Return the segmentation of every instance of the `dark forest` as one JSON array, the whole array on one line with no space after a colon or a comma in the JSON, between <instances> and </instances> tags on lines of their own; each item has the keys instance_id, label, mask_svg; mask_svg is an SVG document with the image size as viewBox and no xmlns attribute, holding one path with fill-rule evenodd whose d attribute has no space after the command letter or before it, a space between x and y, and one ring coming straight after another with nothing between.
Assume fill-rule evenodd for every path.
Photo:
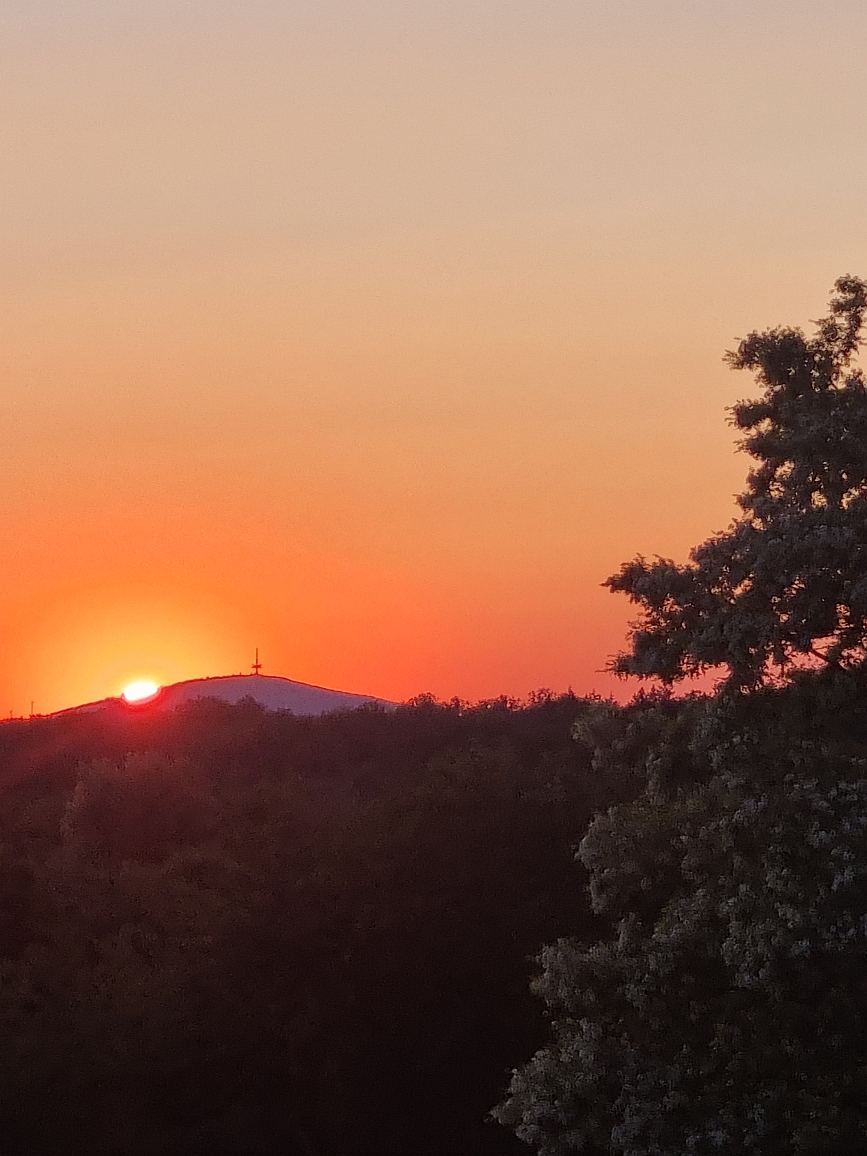
<instances>
[{"instance_id":1,"label":"dark forest","mask_svg":"<svg viewBox=\"0 0 867 1156\"><path fill-rule=\"evenodd\" d=\"M542 693L526 706L502 700L471 707L423 699L392 712L370 709L313 719L203 699L169 714L116 704L100 711L5 723L0 728L2 885L2 1131L5 1151L341 1154L504 1154L527 1150L487 1114L505 1090L510 1071L542 1043L546 1024L527 984L541 946L565 930L598 931L573 845L594 812L635 792L631 777L592 770L590 746L572 738L573 724L600 705Z\"/></svg>"}]
</instances>

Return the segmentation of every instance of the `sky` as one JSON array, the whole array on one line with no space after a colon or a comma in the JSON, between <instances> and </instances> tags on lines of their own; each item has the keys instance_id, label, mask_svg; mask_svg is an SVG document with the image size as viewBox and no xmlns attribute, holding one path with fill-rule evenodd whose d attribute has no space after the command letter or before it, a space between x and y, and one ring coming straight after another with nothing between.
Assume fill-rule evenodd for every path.
<instances>
[{"instance_id":1,"label":"sky","mask_svg":"<svg viewBox=\"0 0 867 1156\"><path fill-rule=\"evenodd\" d=\"M547 689L629 696L604 668L624 642L633 608L600 584L636 553L686 559L690 547L730 523L746 470L725 410L756 387L721 359L748 331L820 317L839 274L867 275L867 90L863 83L867 6L853 2L656 0L3 0L0 24L0 714L44 713L118 692L135 677L167 681L248 670L258 645L265 673L398 700L425 692L473 700Z\"/></svg>"}]
</instances>

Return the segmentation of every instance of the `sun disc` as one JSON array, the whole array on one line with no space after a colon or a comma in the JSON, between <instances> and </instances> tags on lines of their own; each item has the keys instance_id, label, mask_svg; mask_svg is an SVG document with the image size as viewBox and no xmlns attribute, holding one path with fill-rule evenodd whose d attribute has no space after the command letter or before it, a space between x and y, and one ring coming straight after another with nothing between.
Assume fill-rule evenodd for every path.
<instances>
[{"instance_id":1,"label":"sun disc","mask_svg":"<svg viewBox=\"0 0 867 1156\"><path fill-rule=\"evenodd\" d=\"M125 700L130 703L142 702L154 697L159 692L159 687L153 682L149 680L139 680L130 684L123 690L122 695Z\"/></svg>"}]
</instances>

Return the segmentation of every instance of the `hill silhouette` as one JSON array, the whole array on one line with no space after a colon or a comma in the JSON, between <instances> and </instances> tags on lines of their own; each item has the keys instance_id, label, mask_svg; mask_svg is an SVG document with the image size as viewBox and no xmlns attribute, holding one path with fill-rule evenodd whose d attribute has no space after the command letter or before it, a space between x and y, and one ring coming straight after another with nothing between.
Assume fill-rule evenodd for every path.
<instances>
[{"instance_id":1,"label":"hill silhouette","mask_svg":"<svg viewBox=\"0 0 867 1156\"><path fill-rule=\"evenodd\" d=\"M372 696L334 690L281 677L256 674L240 674L191 679L161 687L157 696L142 703L126 704L122 698L110 698L70 708L57 714L98 710L111 703L120 702L134 710L150 707L168 711L182 704L204 698L210 698L233 704L249 699L270 711L287 710L298 716L315 716L337 711L351 710L368 705L376 705L386 709L394 709L395 703Z\"/></svg>"}]
</instances>

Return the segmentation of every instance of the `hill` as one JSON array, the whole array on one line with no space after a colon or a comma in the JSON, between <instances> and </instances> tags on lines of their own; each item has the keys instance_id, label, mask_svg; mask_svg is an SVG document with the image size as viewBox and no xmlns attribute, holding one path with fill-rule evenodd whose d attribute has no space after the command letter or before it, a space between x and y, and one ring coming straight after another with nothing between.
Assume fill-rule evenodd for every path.
<instances>
[{"instance_id":1,"label":"hill","mask_svg":"<svg viewBox=\"0 0 867 1156\"><path fill-rule=\"evenodd\" d=\"M316 716L337 711L351 710L368 705L377 705L385 709L394 709L396 704L376 697L334 690L281 677L252 674L241 674L188 680L162 687L156 697L141 705L166 710L170 710L184 703L203 698L210 698L233 704L249 699L270 711L289 711L298 716ZM72 708L59 714L100 709L112 702L123 702L123 699L107 699ZM129 704L129 709L140 709L139 704Z\"/></svg>"}]
</instances>

